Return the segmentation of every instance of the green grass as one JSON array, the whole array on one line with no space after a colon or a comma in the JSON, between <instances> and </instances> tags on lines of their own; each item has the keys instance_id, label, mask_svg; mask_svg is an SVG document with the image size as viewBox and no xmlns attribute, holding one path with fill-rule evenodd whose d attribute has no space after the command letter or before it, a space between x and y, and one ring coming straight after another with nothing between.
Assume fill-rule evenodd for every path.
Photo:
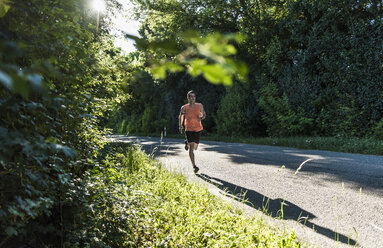
<instances>
[{"instance_id":1,"label":"green grass","mask_svg":"<svg viewBox=\"0 0 383 248\"><path fill-rule=\"evenodd\" d=\"M93 237L89 247L232 247L305 247L297 241L294 233L267 225L260 217L250 217L226 203L220 198L209 193L206 187L196 184L190 184L184 176L168 172L158 163L139 150L129 147L122 151L112 153L110 149L103 165L97 168L88 180L88 186L89 196L92 202L89 223L86 227L87 236Z\"/></svg>"}]
</instances>

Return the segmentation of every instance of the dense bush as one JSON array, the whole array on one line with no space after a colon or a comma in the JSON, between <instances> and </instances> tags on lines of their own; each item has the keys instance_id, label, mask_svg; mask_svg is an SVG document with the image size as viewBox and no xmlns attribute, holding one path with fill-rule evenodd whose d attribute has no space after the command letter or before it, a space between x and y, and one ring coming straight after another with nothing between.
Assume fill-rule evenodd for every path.
<instances>
[{"instance_id":1,"label":"dense bush","mask_svg":"<svg viewBox=\"0 0 383 248\"><path fill-rule=\"evenodd\" d=\"M315 134L314 124L313 119L304 116L304 113L300 112L296 113L290 105L288 99L285 95L280 96L280 94L275 86L271 84L267 84L266 86L262 87L260 95L259 104L264 110L262 117L268 128L267 131L270 136L283 137L288 136L307 135L311 135ZM298 112L303 110L298 108Z\"/></svg>"},{"instance_id":2,"label":"dense bush","mask_svg":"<svg viewBox=\"0 0 383 248\"><path fill-rule=\"evenodd\" d=\"M82 210L88 205L84 200L86 193L82 180L89 169L95 165L98 151L102 147L105 133L98 125L99 118L115 98L118 83L121 78L121 59L105 37L107 33L96 30L94 17L83 12L87 1L51 1L34 0L30 1L13 1L8 10L0 19L0 221L0 245L7 247L36 246L63 246L72 235L76 235L76 225L82 220ZM0 1L0 10L9 2Z\"/></svg>"},{"instance_id":3,"label":"dense bush","mask_svg":"<svg viewBox=\"0 0 383 248\"><path fill-rule=\"evenodd\" d=\"M315 123L315 132L320 135L369 136L375 124L382 118L381 113L382 103L379 95L382 90L380 82L383 75L381 70L382 52L377 52L382 50L382 20L383 12L377 0L367 4L356 1L332 1L328 2L292 1L286 5L286 14L280 21L279 25L283 33L273 40L267 54L269 71L273 82L282 93L286 96L293 111L297 112L298 105L304 111L299 111L306 118L313 119Z\"/></svg>"},{"instance_id":4,"label":"dense bush","mask_svg":"<svg viewBox=\"0 0 383 248\"><path fill-rule=\"evenodd\" d=\"M383 139L383 118L376 126L374 130L374 136L379 139Z\"/></svg>"},{"instance_id":5,"label":"dense bush","mask_svg":"<svg viewBox=\"0 0 383 248\"><path fill-rule=\"evenodd\" d=\"M216 116L215 120L217 128L217 133L221 135L230 136L246 136L253 125L253 124L246 114L246 111L249 107L253 109L253 106L249 106L250 104L249 100L250 98L249 92L244 85L238 84L234 84L234 87L230 88L227 88L227 93L222 99L219 105Z\"/></svg>"}]
</instances>

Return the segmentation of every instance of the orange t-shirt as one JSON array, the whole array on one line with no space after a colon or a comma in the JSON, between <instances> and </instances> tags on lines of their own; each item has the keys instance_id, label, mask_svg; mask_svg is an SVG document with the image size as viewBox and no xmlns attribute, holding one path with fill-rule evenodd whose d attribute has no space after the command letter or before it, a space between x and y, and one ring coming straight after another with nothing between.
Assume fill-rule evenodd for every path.
<instances>
[{"instance_id":1,"label":"orange t-shirt","mask_svg":"<svg viewBox=\"0 0 383 248\"><path fill-rule=\"evenodd\" d=\"M196 132L204 130L203 129L203 127L199 117L201 113L200 105L197 103L195 103L193 107L190 107L190 104L186 104L185 107L185 130L188 131L192 131Z\"/></svg>"}]
</instances>

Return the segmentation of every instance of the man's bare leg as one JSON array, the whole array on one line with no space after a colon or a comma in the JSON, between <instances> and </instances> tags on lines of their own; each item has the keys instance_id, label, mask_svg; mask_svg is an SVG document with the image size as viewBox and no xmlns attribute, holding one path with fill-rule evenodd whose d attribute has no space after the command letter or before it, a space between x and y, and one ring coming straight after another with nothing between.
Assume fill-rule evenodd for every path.
<instances>
[{"instance_id":1,"label":"man's bare leg","mask_svg":"<svg viewBox=\"0 0 383 248\"><path fill-rule=\"evenodd\" d=\"M189 155L191 162L193 166L194 172L197 173L199 169L195 164L195 159L194 150L197 150L198 146L198 144L194 142L190 142L192 143L189 143Z\"/></svg>"},{"instance_id":2,"label":"man's bare leg","mask_svg":"<svg viewBox=\"0 0 383 248\"><path fill-rule=\"evenodd\" d=\"M188 142L189 150L189 155L191 162L194 168L195 165L195 161L194 150L195 143L194 142L190 142L189 144Z\"/></svg>"}]
</instances>

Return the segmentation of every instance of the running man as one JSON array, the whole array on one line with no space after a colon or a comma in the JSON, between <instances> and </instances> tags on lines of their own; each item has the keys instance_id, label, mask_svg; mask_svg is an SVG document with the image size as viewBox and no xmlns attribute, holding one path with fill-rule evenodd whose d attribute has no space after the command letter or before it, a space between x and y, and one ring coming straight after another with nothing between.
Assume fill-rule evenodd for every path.
<instances>
[{"instance_id":1,"label":"running man","mask_svg":"<svg viewBox=\"0 0 383 248\"><path fill-rule=\"evenodd\" d=\"M183 123L185 118L185 131L186 137L185 146L185 150L189 150L189 156L195 173L197 173L199 169L195 163L195 158L194 151L197 150L200 139L201 133L203 129L201 122L201 120L205 119L206 115L202 103L196 103L196 96L195 92L191 90L187 94L188 104L182 105L179 116L179 130L181 134L183 131Z\"/></svg>"}]
</instances>

